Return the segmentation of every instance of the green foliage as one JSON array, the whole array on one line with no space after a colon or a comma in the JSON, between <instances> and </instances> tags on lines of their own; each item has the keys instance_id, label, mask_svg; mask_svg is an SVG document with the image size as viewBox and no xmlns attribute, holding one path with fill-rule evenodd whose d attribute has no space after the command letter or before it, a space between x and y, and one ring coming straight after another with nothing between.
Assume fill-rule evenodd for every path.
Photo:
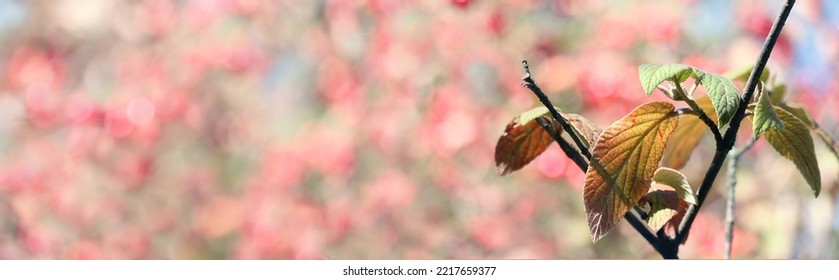
<instances>
[{"instance_id":1,"label":"green foliage","mask_svg":"<svg viewBox=\"0 0 839 280\"><path fill-rule=\"evenodd\" d=\"M692 73L692 67L680 64L644 64L639 66L639 77L644 91L647 95L651 95L658 85L668 80L677 80L681 82L685 81Z\"/></svg>"},{"instance_id":2,"label":"green foliage","mask_svg":"<svg viewBox=\"0 0 839 280\"><path fill-rule=\"evenodd\" d=\"M753 126L753 137L758 138L762 133L768 129L780 130L784 130L784 125L778 117L770 101L769 95L765 93L761 93L754 109Z\"/></svg>"},{"instance_id":3,"label":"green foliage","mask_svg":"<svg viewBox=\"0 0 839 280\"><path fill-rule=\"evenodd\" d=\"M639 79L646 94L649 95L662 83L668 80L677 83L685 81L688 77L692 77L705 88L718 117L718 122L720 126L726 125L732 118L736 110L740 100L738 91L732 82L727 78L689 66L680 64L644 64L639 67ZM670 93L668 96L675 100L681 100L682 97L677 94ZM690 95L686 98L692 98Z\"/></svg>"},{"instance_id":4,"label":"green foliage","mask_svg":"<svg viewBox=\"0 0 839 280\"><path fill-rule=\"evenodd\" d=\"M765 137L775 150L784 157L792 161L803 176L810 187L817 198L821 189L821 178L817 160L815 155L813 139L810 135L808 127L800 120L790 113L783 109L776 107L775 111L783 125L785 129L779 130L766 130L764 133Z\"/></svg>"},{"instance_id":5,"label":"green foliage","mask_svg":"<svg viewBox=\"0 0 839 280\"><path fill-rule=\"evenodd\" d=\"M718 117L718 122L719 126L723 126L727 124L734 115L740 101L739 92L731 81L721 76L714 74L702 71L698 69L694 68L694 73L698 82L705 88Z\"/></svg>"}]
</instances>

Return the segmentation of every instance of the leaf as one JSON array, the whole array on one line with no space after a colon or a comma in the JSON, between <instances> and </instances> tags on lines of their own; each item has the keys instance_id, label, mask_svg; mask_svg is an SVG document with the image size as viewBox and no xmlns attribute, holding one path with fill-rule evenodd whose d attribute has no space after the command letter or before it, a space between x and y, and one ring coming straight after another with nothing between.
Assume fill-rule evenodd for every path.
<instances>
[{"instance_id":1,"label":"leaf","mask_svg":"<svg viewBox=\"0 0 839 280\"><path fill-rule=\"evenodd\" d=\"M721 76L693 68L698 82L705 88L718 117L718 122L720 126L726 125L732 118L738 106L740 99L738 90L731 81Z\"/></svg>"},{"instance_id":2,"label":"leaf","mask_svg":"<svg viewBox=\"0 0 839 280\"><path fill-rule=\"evenodd\" d=\"M547 107L541 106L543 107L537 107L529 110L521 114L518 119L518 123L521 125L525 125L529 123L531 121L541 116L546 115L550 116L549 111ZM559 109L555 107L556 110L559 111Z\"/></svg>"},{"instance_id":3,"label":"leaf","mask_svg":"<svg viewBox=\"0 0 839 280\"><path fill-rule=\"evenodd\" d=\"M680 209L680 199L677 191L667 185L653 184L650 190L646 195L647 200L649 201L650 209L647 219L648 226L655 232L659 230L678 214Z\"/></svg>"},{"instance_id":4,"label":"leaf","mask_svg":"<svg viewBox=\"0 0 839 280\"><path fill-rule=\"evenodd\" d=\"M520 169L529 163L544 151L551 143L554 139L536 122L530 121L523 125L518 123L518 117L506 126L505 131L499 139L496 146L495 155L495 160L498 174L503 176Z\"/></svg>"},{"instance_id":5,"label":"leaf","mask_svg":"<svg viewBox=\"0 0 839 280\"><path fill-rule=\"evenodd\" d=\"M611 230L629 209L637 204L638 200L649 190L651 181L668 139L678 122L673 111L674 105L666 102L651 102L638 107L606 129L598 139L592 152L593 156L586 174L583 197L590 231L594 243Z\"/></svg>"},{"instance_id":6,"label":"leaf","mask_svg":"<svg viewBox=\"0 0 839 280\"><path fill-rule=\"evenodd\" d=\"M660 165L676 169L680 169L684 167L706 131L709 131L706 125L700 120L698 116L689 114L679 116L679 125L672 134L666 148ZM708 96L702 96L695 100L698 105L712 121L717 119L710 100Z\"/></svg>"},{"instance_id":7,"label":"leaf","mask_svg":"<svg viewBox=\"0 0 839 280\"><path fill-rule=\"evenodd\" d=\"M723 76L728 79L733 80L737 80L745 82L747 81L754 67L754 64L750 64L748 65L744 65L740 67L733 70L727 71ZM768 68L764 68L762 72L760 77L760 81L767 82L770 72Z\"/></svg>"},{"instance_id":8,"label":"leaf","mask_svg":"<svg viewBox=\"0 0 839 280\"><path fill-rule=\"evenodd\" d=\"M782 130L768 130L764 132L764 136L774 149L784 157L792 161L795 165L813 191L817 198L821 188L820 173L817 160L815 154L813 140L806 125L796 117L782 108L776 107L775 111L785 128Z\"/></svg>"},{"instance_id":9,"label":"leaf","mask_svg":"<svg viewBox=\"0 0 839 280\"><path fill-rule=\"evenodd\" d=\"M679 64L643 64L639 66L639 77L643 90L648 96L663 82L667 80L676 79L680 82L682 82L690 76L692 70L691 66Z\"/></svg>"},{"instance_id":10,"label":"leaf","mask_svg":"<svg viewBox=\"0 0 839 280\"><path fill-rule=\"evenodd\" d=\"M805 107L799 104L793 103L785 103L778 106L780 107L796 117L806 125L824 142L835 156L839 159L839 144L829 133L819 126L819 124L815 122Z\"/></svg>"},{"instance_id":11,"label":"leaf","mask_svg":"<svg viewBox=\"0 0 839 280\"><path fill-rule=\"evenodd\" d=\"M499 139L496 146L495 157L497 172L503 176L520 169L544 152L554 139L533 119L542 118L551 123L551 127L560 135L563 131L558 122L553 119L546 107L537 107L523 113L508 124L503 135ZM559 113L567 119L575 133L584 139L584 144L591 146L602 131L582 116L575 114Z\"/></svg>"},{"instance_id":12,"label":"leaf","mask_svg":"<svg viewBox=\"0 0 839 280\"><path fill-rule=\"evenodd\" d=\"M680 172L670 168L662 167L655 171L653 178L653 185L659 184L669 186L675 190L679 197L686 202L695 205L697 204L697 199L692 188L687 178Z\"/></svg>"},{"instance_id":13,"label":"leaf","mask_svg":"<svg viewBox=\"0 0 839 280\"><path fill-rule=\"evenodd\" d=\"M784 130L784 125L778 117L770 101L770 98L766 92L761 92L758 98L758 100L754 109L753 126L753 138L757 138L765 131L769 129L778 130Z\"/></svg>"},{"instance_id":14,"label":"leaf","mask_svg":"<svg viewBox=\"0 0 839 280\"><path fill-rule=\"evenodd\" d=\"M602 130L583 117L577 114L570 113L568 114L564 114L564 116L575 131L575 133L583 139L583 143L587 145L586 148L593 146L602 132Z\"/></svg>"},{"instance_id":15,"label":"leaf","mask_svg":"<svg viewBox=\"0 0 839 280\"><path fill-rule=\"evenodd\" d=\"M768 91L770 95L770 100L772 104L782 104L784 98L786 94L786 85L780 84L782 85L777 85L772 88L772 89Z\"/></svg>"},{"instance_id":16,"label":"leaf","mask_svg":"<svg viewBox=\"0 0 839 280\"><path fill-rule=\"evenodd\" d=\"M814 127L815 122L813 120L807 109L803 105L794 103L785 103L778 106L791 114L796 117L806 125L809 127Z\"/></svg>"}]
</instances>

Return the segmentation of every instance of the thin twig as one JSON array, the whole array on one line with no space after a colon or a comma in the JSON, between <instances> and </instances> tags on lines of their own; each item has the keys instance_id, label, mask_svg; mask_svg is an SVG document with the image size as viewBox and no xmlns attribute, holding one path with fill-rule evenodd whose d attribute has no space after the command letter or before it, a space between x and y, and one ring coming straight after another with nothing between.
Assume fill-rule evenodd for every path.
<instances>
[{"instance_id":1,"label":"thin twig","mask_svg":"<svg viewBox=\"0 0 839 280\"><path fill-rule=\"evenodd\" d=\"M523 60L522 62L525 72L523 79L523 85L532 91L547 108L553 117L569 135L575 143L577 147L580 151L587 159L591 159L592 156L590 152L583 143L579 136L574 133L570 123L562 116L558 112L544 93L536 84L532 77L527 61Z\"/></svg>"},{"instance_id":2,"label":"thin twig","mask_svg":"<svg viewBox=\"0 0 839 280\"><path fill-rule=\"evenodd\" d=\"M695 100L686 94L680 83L675 82L676 90L681 96L680 97L690 106L693 111L693 114L699 117L703 122L711 131L718 146L722 141L722 136L717 126L708 116L701 107L699 107ZM691 97L696 88L695 84L691 90Z\"/></svg>"},{"instance_id":3,"label":"thin twig","mask_svg":"<svg viewBox=\"0 0 839 280\"><path fill-rule=\"evenodd\" d=\"M629 211L624 215L624 219L665 259L678 259L677 251L674 251L670 245L669 238L665 239L658 238L646 225L637 215L645 216L647 214L637 209L633 209L634 211ZM536 119L537 122L559 145L568 158L572 159L582 172L586 172L588 168L588 163L579 151L589 151L583 145L577 144L579 150L575 149L563 138L557 132L549 121L541 117ZM524 81L526 86L539 95L544 96L540 89L536 86L529 74L525 60L525 68L527 72L525 78L531 81ZM574 139L577 139L575 133L569 128L564 130ZM547 103L546 105L550 110L554 110L549 100L545 97L543 103ZM638 210L637 214L633 212Z\"/></svg>"},{"instance_id":4,"label":"thin twig","mask_svg":"<svg viewBox=\"0 0 839 280\"><path fill-rule=\"evenodd\" d=\"M584 172L588 169L588 163L577 150L572 147L565 139L560 136L547 119L540 117L536 118L536 120L539 125L557 142L567 157L574 161L577 166Z\"/></svg>"},{"instance_id":5,"label":"thin twig","mask_svg":"<svg viewBox=\"0 0 839 280\"><path fill-rule=\"evenodd\" d=\"M735 190L737 182L736 172L741 156L755 144L757 138L752 138L745 146L740 149L732 149L729 153L728 170L728 194L726 203L725 234L726 241L725 244L725 259L731 259L732 244L733 238L733 228L735 220Z\"/></svg>"},{"instance_id":6,"label":"thin twig","mask_svg":"<svg viewBox=\"0 0 839 280\"><path fill-rule=\"evenodd\" d=\"M722 140L721 145L717 145L716 151L713 159L698 191L697 205L690 207L685 218L680 225L679 229L674 239L674 243L681 244L689 232L699 210L702 206L716 178L728 153L734 147L737 132L744 117L746 108L754 93L759 77L764 69L785 22L796 0L787 0L783 8L774 23L766 40L758 60L750 75L744 90L744 94L733 117L729 127Z\"/></svg>"}]
</instances>

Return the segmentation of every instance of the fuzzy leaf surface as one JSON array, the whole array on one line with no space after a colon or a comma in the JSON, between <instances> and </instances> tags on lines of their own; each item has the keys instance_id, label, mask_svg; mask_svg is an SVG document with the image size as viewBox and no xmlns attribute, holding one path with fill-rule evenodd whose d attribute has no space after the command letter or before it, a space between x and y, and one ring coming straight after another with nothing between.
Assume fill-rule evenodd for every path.
<instances>
[{"instance_id":1,"label":"fuzzy leaf surface","mask_svg":"<svg viewBox=\"0 0 839 280\"><path fill-rule=\"evenodd\" d=\"M694 68L694 73L696 76L698 82L705 88L718 117L718 122L719 126L724 126L731 120L739 104L740 99L738 90L732 82L724 77L715 74L702 71Z\"/></svg>"},{"instance_id":2,"label":"fuzzy leaf surface","mask_svg":"<svg viewBox=\"0 0 839 280\"><path fill-rule=\"evenodd\" d=\"M792 161L810 187L813 191L816 197L818 197L821 187L820 173L814 149L814 144L808 126L792 114L781 108L775 106L775 111L784 126L784 130L768 130L764 132L764 136L774 149L784 157Z\"/></svg>"},{"instance_id":3,"label":"fuzzy leaf surface","mask_svg":"<svg viewBox=\"0 0 839 280\"><path fill-rule=\"evenodd\" d=\"M668 139L678 123L673 104L665 102L652 102L641 105L606 129L598 139L593 149L591 162L586 174L583 195L588 224L593 241L595 242L611 231L629 209L637 204L639 200L648 192L654 174Z\"/></svg>"},{"instance_id":4,"label":"fuzzy leaf surface","mask_svg":"<svg viewBox=\"0 0 839 280\"><path fill-rule=\"evenodd\" d=\"M692 69L690 66L681 64L643 64L639 66L639 77L643 90L648 96L663 82L667 80L676 79L681 82L687 79L692 74Z\"/></svg>"},{"instance_id":5,"label":"fuzzy leaf surface","mask_svg":"<svg viewBox=\"0 0 839 280\"><path fill-rule=\"evenodd\" d=\"M784 130L784 125L778 117L770 101L769 93L762 92L758 98L758 101L754 109L753 126L753 137L757 138L765 131L769 129L778 130Z\"/></svg>"}]
</instances>

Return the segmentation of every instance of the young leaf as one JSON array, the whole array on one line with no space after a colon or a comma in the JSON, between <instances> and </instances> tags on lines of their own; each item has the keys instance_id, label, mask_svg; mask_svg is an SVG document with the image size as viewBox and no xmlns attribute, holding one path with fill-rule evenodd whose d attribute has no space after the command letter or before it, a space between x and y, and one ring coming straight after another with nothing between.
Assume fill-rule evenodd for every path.
<instances>
[{"instance_id":1,"label":"young leaf","mask_svg":"<svg viewBox=\"0 0 839 280\"><path fill-rule=\"evenodd\" d=\"M502 176L518 170L529 163L544 151L551 143L553 139L536 121L530 121L523 125L519 124L518 117L506 126L505 132L499 139L496 146L495 157L497 172Z\"/></svg>"},{"instance_id":2,"label":"young leaf","mask_svg":"<svg viewBox=\"0 0 839 280\"><path fill-rule=\"evenodd\" d=\"M723 76L728 79L733 80L738 80L743 82L747 81L754 67L754 64L748 64L750 65L745 65L739 68L726 72ZM762 72L760 77L760 81L767 82L770 72L768 68L764 68Z\"/></svg>"},{"instance_id":3,"label":"young leaf","mask_svg":"<svg viewBox=\"0 0 839 280\"><path fill-rule=\"evenodd\" d=\"M667 80L676 79L680 82L684 81L690 76L692 69L690 66L679 64L643 64L639 66L639 78L644 91L648 96L663 82Z\"/></svg>"},{"instance_id":4,"label":"young leaf","mask_svg":"<svg viewBox=\"0 0 839 280\"><path fill-rule=\"evenodd\" d=\"M739 94L737 89L731 81L721 76L693 68L696 76L697 80L706 90L718 117L718 122L720 126L726 125L732 118L738 106L740 99Z\"/></svg>"},{"instance_id":5,"label":"young leaf","mask_svg":"<svg viewBox=\"0 0 839 280\"><path fill-rule=\"evenodd\" d=\"M813 140L806 125L796 117L785 110L776 107L775 111L781 121L784 125L785 129L781 130L768 130L764 132L765 137L771 145L777 151L784 157L792 161L803 176L814 192L817 198L821 188L820 173L817 160L815 154Z\"/></svg>"},{"instance_id":6,"label":"young leaf","mask_svg":"<svg viewBox=\"0 0 839 280\"><path fill-rule=\"evenodd\" d=\"M839 159L839 144L829 133L819 126L819 124L814 121L806 108L799 104L793 103L784 103L779 106L780 107L796 117L806 125L828 146L833 154Z\"/></svg>"},{"instance_id":7,"label":"young leaf","mask_svg":"<svg viewBox=\"0 0 839 280\"><path fill-rule=\"evenodd\" d=\"M700 120L698 116L689 114L679 116L679 124L672 134L671 139L668 143L661 161L661 166L679 169L683 168L701 139L708 130L707 126ZM702 96L695 100L698 105L706 114L712 120L716 120L717 118L710 100L708 96Z\"/></svg>"},{"instance_id":8,"label":"young leaf","mask_svg":"<svg viewBox=\"0 0 839 280\"><path fill-rule=\"evenodd\" d=\"M782 84L781 85L777 85L772 88L772 89L768 91L770 94L770 100L772 104L782 104L786 94L786 86Z\"/></svg>"},{"instance_id":9,"label":"young leaf","mask_svg":"<svg viewBox=\"0 0 839 280\"><path fill-rule=\"evenodd\" d=\"M637 204L638 200L649 190L651 181L668 139L670 135L677 125L678 119L674 117L674 105L666 102L651 102L638 107L606 129L598 139L592 152L593 156L586 174L583 196L589 228L594 243L611 230L629 209Z\"/></svg>"},{"instance_id":10,"label":"young leaf","mask_svg":"<svg viewBox=\"0 0 839 280\"><path fill-rule=\"evenodd\" d=\"M646 196L650 206L650 211L647 220L648 225L654 233L660 229L679 213L680 207L680 198L676 191L672 188L666 185L660 185L654 183Z\"/></svg>"},{"instance_id":11,"label":"young leaf","mask_svg":"<svg viewBox=\"0 0 839 280\"><path fill-rule=\"evenodd\" d=\"M762 92L758 98L758 101L754 109L753 126L753 136L756 140L762 133L768 129L780 130L784 130L784 125L778 117L771 103L768 95L766 92Z\"/></svg>"},{"instance_id":12,"label":"young leaf","mask_svg":"<svg viewBox=\"0 0 839 280\"><path fill-rule=\"evenodd\" d=\"M582 142L587 145L586 148L589 148L594 145L599 136L602 132L602 130L583 117L577 114L570 113L568 114L563 114L571 125L577 135L586 141Z\"/></svg>"},{"instance_id":13,"label":"young leaf","mask_svg":"<svg viewBox=\"0 0 839 280\"><path fill-rule=\"evenodd\" d=\"M517 123L520 125L525 125L539 117L546 115L550 118L549 111L547 107L541 106L542 107L537 107L529 110L519 115ZM559 111L559 109L555 107L556 110Z\"/></svg>"},{"instance_id":14,"label":"young leaf","mask_svg":"<svg viewBox=\"0 0 839 280\"><path fill-rule=\"evenodd\" d=\"M692 188L687 178L681 172L670 168L662 167L655 171L653 178L653 186L657 185L664 185L669 186L675 190L679 197L686 202L695 205L697 204L697 199Z\"/></svg>"}]
</instances>

